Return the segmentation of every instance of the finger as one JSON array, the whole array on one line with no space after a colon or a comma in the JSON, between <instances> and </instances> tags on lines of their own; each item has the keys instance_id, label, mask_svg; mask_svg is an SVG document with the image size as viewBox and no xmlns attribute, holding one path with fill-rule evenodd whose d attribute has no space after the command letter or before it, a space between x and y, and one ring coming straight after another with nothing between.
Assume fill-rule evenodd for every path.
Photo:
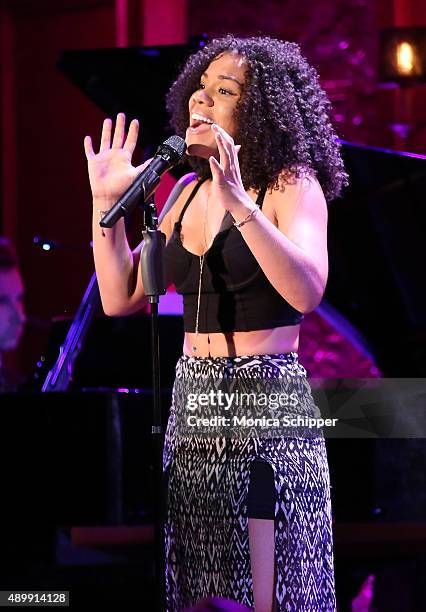
<instances>
[{"instance_id":1,"label":"finger","mask_svg":"<svg viewBox=\"0 0 426 612\"><path fill-rule=\"evenodd\" d=\"M112 143L112 148L122 148L124 140L125 134L125 113L118 113L117 115L115 127L114 135Z\"/></svg>"},{"instance_id":2,"label":"finger","mask_svg":"<svg viewBox=\"0 0 426 612\"><path fill-rule=\"evenodd\" d=\"M233 160L234 169L238 176L241 182L241 172L239 162L239 153L241 149L241 145L235 145L234 147Z\"/></svg>"},{"instance_id":3,"label":"finger","mask_svg":"<svg viewBox=\"0 0 426 612\"><path fill-rule=\"evenodd\" d=\"M92 140L90 136L86 136L84 139L84 148L86 156L88 160L95 155L93 149Z\"/></svg>"},{"instance_id":4,"label":"finger","mask_svg":"<svg viewBox=\"0 0 426 612\"><path fill-rule=\"evenodd\" d=\"M216 131L215 137L220 157L220 164L224 171L225 175L230 174L232 170L231 163L231 157L230 152L228 148L230 143L226 143L220 133Z\"/></svg>"},{"instance_id":5,"label":"finger","mask_svg":"<svg viewBox=\"0 0 426 612\"><path fill-rule=\"evenodd\" d=\"M124 143L123 149L133 154L136 146L139 128L139 123L137 119L133 119L130 125L127 137Z\"/></svg>"},{"instance_id":6,"label":"finger","mask_svg":"<svg viewBox=\"0 0 426 612\"><path fill-rule=\"evenodd\" d=\"M224 177L224 172L222 167L216 159L212 156L209 159L210 167L212 175L213 180L216 180L215 179L220 182L223 181Z\"/></svg>"},{"instance_id":7,"label":"finger","mask_svg":"<svg viewBox=\"0 0 426 612\"><path fill-rule=\"evenodd\" d=\"M100 147L99 152L101 152L105 150L110 148L111 136L112 126L112 122L110 118L106 118L103 123L103 127L102 130Z\"/></svg>"},{"instance_id":8,"label":"finger","mask_svg":"<svg viewBox=\"0 0 426 612\"><path fill-rule=\"evenodd\" d=\"M228 159L227 167L231 173L235 173L240 177L240 173L238 159L238 152L242 145L234 145L234 139L225 130L216 124L212 124L212 128L215 134L219 134L222 138L222 142L224 150L226 150ZM215 140L219 143L218 139Z\"/></svg>"},{"instance_id":9,"label":"finger","mask_svg":"<svg viewBox=\"0 0 426 612\"><path fill-rule=\"evenodd\" d=\"M234 140L232 136L225 130L220 126L217 124L212 124L212 129L220 133L226 142L228 142L232 145L234 145Z\"/></svg>"},{"instance_id":10,"label":"finger","mask_svg":"<svg viewBox=\"0 0 426 612\"><path fill-rule=\"evenodd\" d=\"M228 135L229 138L222 137L224 144L229 156L229 167L232 174L240 178L240 169L239 165L238 154L241 148L241 145L235 145L232 136ZM226 134L224 130L222 131Z\"/></svg>"}]
</instances>

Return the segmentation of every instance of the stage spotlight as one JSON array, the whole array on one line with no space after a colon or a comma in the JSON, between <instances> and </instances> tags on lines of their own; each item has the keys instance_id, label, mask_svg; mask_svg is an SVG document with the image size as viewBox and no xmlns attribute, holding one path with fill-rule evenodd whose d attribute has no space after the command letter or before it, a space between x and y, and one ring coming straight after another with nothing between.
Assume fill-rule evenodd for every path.
<instances>
[{"instance_id":1,"label":"stage spotlight","mask_svg":"<svg viewBox=\"0 0 426 612\"><path fill-rule=\"evenodd\" d=\"M51 240L45 239L37 235L33 237L33 244L41 249L46 252L48 252L58 247L59 245L53 241Z\"/></svg>"}]
</instances>

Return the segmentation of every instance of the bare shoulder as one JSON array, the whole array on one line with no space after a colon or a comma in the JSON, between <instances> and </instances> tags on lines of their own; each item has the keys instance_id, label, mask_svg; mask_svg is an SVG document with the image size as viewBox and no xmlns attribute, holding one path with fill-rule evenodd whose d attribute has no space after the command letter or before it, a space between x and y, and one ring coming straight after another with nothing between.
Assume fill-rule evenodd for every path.
<instances>
[{"instance_id":1,"label":"bare shoulder","mask_svg":"<svg viewBox=\"0 0 426 612\"><path fill-rule=\"evenodd\" d=\"M323 222L327 220L327 203L321 186L317 178L312 174L304 174L298 177L293 173L287 171L283 171L278 178L278 186L267 190L264 202L265 209L283 231L297 218L310 218L313 222L316 218L319 223Z\"/></svg>"}]
</instances>

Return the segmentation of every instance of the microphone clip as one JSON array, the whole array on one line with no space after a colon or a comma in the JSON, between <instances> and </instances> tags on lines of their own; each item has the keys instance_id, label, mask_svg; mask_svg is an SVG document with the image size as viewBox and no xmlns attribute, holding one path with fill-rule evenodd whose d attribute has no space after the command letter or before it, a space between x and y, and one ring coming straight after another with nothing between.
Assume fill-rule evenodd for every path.
<instances>
[{"instance_id":1,"label":"microphone clip","mask_svg":"<svg viewBox=\"0 0 426 612\"><path fill-rule=\"evenodd\" d=\"M145 200L141 205L143 209L143 221L142 234L147 230L156 230L158 227L158 215L154 199L153 193L146 202Z\"/></svg>"}]
</instances>

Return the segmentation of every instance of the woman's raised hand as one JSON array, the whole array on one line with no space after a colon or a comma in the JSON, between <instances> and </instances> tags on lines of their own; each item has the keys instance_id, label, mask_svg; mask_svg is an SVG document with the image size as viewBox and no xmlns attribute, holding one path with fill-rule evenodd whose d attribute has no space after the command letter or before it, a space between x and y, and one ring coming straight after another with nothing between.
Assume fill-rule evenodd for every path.
<instances>
[{"instance_id":1,"label":"woman's raised hand","mask_svg":"<svg viewBox=\"0 0 426 612\"><path fill-rule=\"evenodd\" d=\"M93 199L115 202L126 190L149 162L149 159L139 166L135 167L131 163L133 153L136 147L139 128L139 122L135 119L131 121L127 137L125 131L125 113L119 113L116 120L115 129L113 134L112 120L108 118L104 120L102 130L100 147L98 153L94 153L91 136L86 136L84 140L84 148L88 163L89 178Z\"/></svg>"},{"instance_id":2,"label":"woman's raised hand","mask_svg":"<svg viewBox=\"0 0 426 612\"><path fill-rule=\"evenodd\" d=\"M238 158L238 154L241 146L235 144L231 135L218 125L213 124L211 128L214 132L219 154L219 161L213 156L209 158L211 172L213 180L211 190L212 195L216 201L232 214L234 209L238 209L242 203L252 203L249 197L246 193L242 182Z\"/></svg>"}]
</instances>

